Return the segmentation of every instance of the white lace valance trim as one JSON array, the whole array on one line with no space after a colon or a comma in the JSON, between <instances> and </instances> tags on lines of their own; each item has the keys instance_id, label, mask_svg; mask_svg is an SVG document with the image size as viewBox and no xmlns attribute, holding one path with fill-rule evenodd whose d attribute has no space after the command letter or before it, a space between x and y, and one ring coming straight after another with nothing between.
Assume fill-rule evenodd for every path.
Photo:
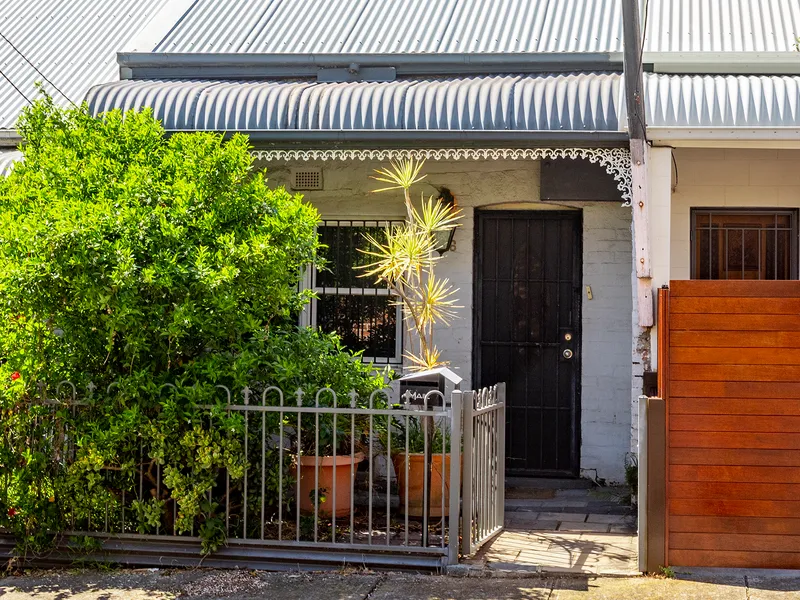
<instances>
[{"instance_id":1,"label":"white lace valance trim","mask_svg":"<svg viewBox=\"0 0 800 600\"><path fill-rule=\"evenodd\" d=\"M601 164L617 183L625 206L629 206L632 198L632 177L629 151L624 148L543 148L521 149L483 148L451 148L449 149L355 149L301 150L257 150L252 153L257 159L269 162L278 161L317 161L340 160L384 161L393 159L410 158L445 161L462 160L539 160L563 158L582 159Z\"/></svg>"}]
</instances>

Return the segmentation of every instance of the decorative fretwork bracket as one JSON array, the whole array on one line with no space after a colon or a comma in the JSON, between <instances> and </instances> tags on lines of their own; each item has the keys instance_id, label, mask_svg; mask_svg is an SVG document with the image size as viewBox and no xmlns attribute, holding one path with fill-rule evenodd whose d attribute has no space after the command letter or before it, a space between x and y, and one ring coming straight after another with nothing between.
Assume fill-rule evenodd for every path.
<instances>
[{"instance_id":1,"label":"decorative fretwork bracket","mask_svg":"<svg viewBox=\"0 0 800 600\"><path fill-rule=\"evenodd\" d=\"M632 181L630 151L625 148L540 148L518 149L496 148L446 148L444 149L361 149L257 150L253 151L254 158L268 162L281 161L299 161L303 162L347 160L378 161L406 158L411 158L442 161L475 160L540 160L564 158L588 160L592 163L598 163L605 168L608 173L613 176L622 195L624 206L630 206L632 195Z\"/></svg>"}]
</instances>

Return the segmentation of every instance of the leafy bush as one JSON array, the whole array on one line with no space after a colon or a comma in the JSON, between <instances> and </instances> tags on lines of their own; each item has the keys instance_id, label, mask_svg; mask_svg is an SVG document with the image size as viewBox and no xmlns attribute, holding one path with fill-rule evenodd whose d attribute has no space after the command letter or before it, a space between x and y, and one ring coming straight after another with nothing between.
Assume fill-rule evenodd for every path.
<instances>
[{"instance_id":1,"label":"leafy bush","mask_svg":"<svg viewBox=\"0 0 800 600\"><path fill-rule=\"evenodd\" d=\"M26 140L24 163L18 164L0 189L0 284L6 357L30 380L80 379L85 373L108 384L121 374L157 376L180 371L186 363L232 351L267 332L270 326L285 324L306 299L297 289L301 267L315 260L317 212L284 189L269 190L263 175L254 172L246 138L238 134L225 143L219 135L207 133L177 134L165 139L161 126L148 112L123 114L115 111L95 120L84 110L58 111L45 101L26 112L18 128Z\"/></svg>"},{"instance_id":2,"label":"leafy bush","mask_svg":"<svg viewBox=\"0 0 800 600\"><path fill-rule=\"evenodd\" d=\"M317 260L316 210L283 189L270 189L262 173L254 171L247 138L235 134L229 141L211 133L182 133L168 137L148 112L91 116L85 107L61 111L47 99L26 110L18 126L25 140L24 159L0 185L0 524L13 531L26 551L43 549L60 530L96 527L144 533L157 529L200 533L207 552L224 543L226 527L212 493L226 477L241 489L247 465L263 460L241 446L244 429L260 438L278 427L277 418L246 424L243 415L221 410L226 399L216 384L239 390L248 385L276 385L288 391L328 386L345 395L351 388L366 394L384 383L333 337L295 328L296 316L308 297L298 286L303 267ZM86 406L42 405L42 395L69 397L73 388L53 385L63 380L73 381ZM278 487L277 458L270 455L265 479L246 483L269 494Z\"/></svg>"}]
</instances>

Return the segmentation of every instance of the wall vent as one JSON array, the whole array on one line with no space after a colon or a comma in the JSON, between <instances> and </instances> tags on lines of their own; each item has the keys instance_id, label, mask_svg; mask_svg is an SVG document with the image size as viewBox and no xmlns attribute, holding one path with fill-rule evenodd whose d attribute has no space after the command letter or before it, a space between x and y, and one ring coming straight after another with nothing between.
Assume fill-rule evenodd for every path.
<instances>
[{"instance_id":1,"label":"wall vent","mask_svg":"<svg viewBox=\"0 0 800 600\"><path fill-rule=\"evenodd\" d=\"M291 186L293 190L323 190L322 173L322 168L303 168L301 169L291 169Z\"/></svg>"}]
</instances>

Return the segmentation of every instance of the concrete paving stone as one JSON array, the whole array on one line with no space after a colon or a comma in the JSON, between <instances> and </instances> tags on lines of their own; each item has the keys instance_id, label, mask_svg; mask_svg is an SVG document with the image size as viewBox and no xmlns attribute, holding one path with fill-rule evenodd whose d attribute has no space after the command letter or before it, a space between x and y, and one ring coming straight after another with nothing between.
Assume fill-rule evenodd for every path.
<instances>
[{"instance_id":1,"label":"concrete paving stone","mask_svg":"<svg viewBox=\"0 0 800 600\"><path fill-rule=\"evenodd\" d=\"M587 501L568 500L547 500L545 501L541 501L540 505L543 510L549 510L554 509L560 512L568 511L569 512L576 512L569 509L576 509L574 508L585 509L589 506Z\"/></svg>"},{"instance_id":2,"label":"concrete paving stone","mask_svg":"<svg viewBox=\"0 0 800 600\"><path fill-rule=\"evenodd\" d=\"M674 579L662 579L642 577L632 577L630 578L606 578L581 581L566 579L556 581L550 600L620 600L624 599L647 600L746 600L746 589L742 586L697 582L691 582Z\"/></svg>"},{"instance_id":3,"label":"concrete paving stone","mask_svg":"<svg viewBox=\"0 0 800 600\"><path fill-rule=\"evenodd\" d=\"M521 507L513 509L511 512L526 513L537 513L541 511L542 507L531 506L529 507ZM506 508L506 513L508 513L510 509Z\"/></svg>"},{"instance_id":4,"label":"concrete paving stone","mask_svg":"<svg viewBox=\"0 0 800 600\"><path fill-rule=\"evenodd\" d=\"M588 501L586 509L586 512L592 514L628 515L633 514L633 509L629 506L612 503Z\"/></svg>"},{"instance_id":5,"label":"concrete paving stone","mask_svg":"<svg viewBox=\"0 0 800 600\"><path fill-rule=\"evenodd\" d=\"M800 577L772 579L766 580L756 578L748 577L747 581L748 597L749 600L774 600L790 598L796 598L800 599Z\"/></svg>"},{"instance_id":6,"label":"concrete paving stone","mask_svg":"<svg viewBox=\"0 0 800 600\"><path fill-rule=\"evenodd\" d=\"M746 585L749 600L800 599L800 572L791 570L749 569L745 570L712 568L698 569L687 569L681 568L676 570L678 579L690 581L700 581L722 585Z\"/></svg>"},{"instance_id":7,"label":"concrete paving stone","mask_svg":"<svg viewBox=\"0 0 800 600\"><path fill-rule=\"evenodd\" d=\"M85 600L100 598L107 600L164 600L176 598L178 593L170 590L171 585L162 585L157 570L143 569L100 574L96 571L75 572L57 570L37 572L33 571L24 576L0 578L0 597L4 600L18 600L34 598L38 600L60 600L64 599Z\"/></svg>"},{"instance_id":8,"label":"concrete paving stone","mask_svg":"<svg viewBox=\"0 0 800 600\"><path fill-rule=\"evenodd\" d=\"M597 514L589 513L586 522L589 523L600 523L620 525L626 523L633 518L625 515L601 514Z\"/></svg>"},{"instance_id":9,"label":"concrete paving stone","mask_svg":"<svg viewBox=\"0 0 800 600\"><path fill-rule=\"evenodd\" d=\"M486 566L491 569L517 571L521 573L532 572L586 574L590 575L603 574L635 574L637 569L637 545L635 536L625 536L586 532L525 532L517 533L507 531L500 535L483 553ZM516 558L512 560L511 554L518 551Z\"/></svg>"},{"instance_id":10,"label":"concrete paving stone","mask_svg":"<svg viewBox=\"0 0 800 600\"><path fill-rule=\"evenodd\" d=\"M561 490L572 489L594 489L595 487L591 481L584 479L533 478L523 477L508 477L506 480L506 487L520 488Z\"/></svg>"},{"instance_id":11,"label":"concrete paving stone","mask_svg":"<svg viewBox=\"0 0 800 600\"><path fill-rule=\"evenodd\" d=\"M525 508L530 507L537 507L541 506L546 501L537 499L505 499L505 506L506 510L513 509Z\"/></svg>"},{"instance_id":12,"label":"concrete paving stone","mask_svg":"<svg viewBox=\"0 0 800 600\"><path fill-rule=\"evenodd\" d=\"M400 576L388 578L380 583L369 597L370 600L520 600L543 600L549 598L554 584L549 579L535 578L527 579L451 578L440 576Z\"/></svg>"},{"instance_id":13,"label":"concrete paving stone","mask_svg":"<svg viewBox=\"0 0 800 600\"><path fill-rule=\"evenodd\" d=\"M559 523L558 521L544 520L538 520L530 523L526 525L526 529L530 531L556 531Z\"/></svg>"},{"instance_id":14,"label":"concrete paving stone","mask_svg":"<svg viewBox=\"0 0 800 600\"><path fill-rule=\"evenodd\" d=\"M633 524L628 525L610 525L609 529L609 533L624 534L635 534L637 531L637 527Z\"/></svg>"},{"instance_id":15,"label":"concrete paving stone","mask_svg":"<svg viewBox=\"0 0 800 600\"><path fill-rule=\"evenodd\" d=\"M18 600L35 598L39 600L162 600L190 598L194 600L223 600L231 598L238 600L295 600L300 597L306 600L362 600L378 582L380 576L375 574L270 573L241 570L174 570L140 569L106 573L94 571L73 572L63 571L51 571L40 577L25 576L0 579L0 596L4 600Z\"/></svg>"},{"instance_id":16,"label":"concrete paving stone","mask_svg":"<svg viewBox=\"0 0 800 600\"><path fill-rule=\"evenodd\" d=\"M582 523L586 521L587 513L565 512L548 512L544 511L539 514L539 518L543 520L549 520L564 521L576 523Z\"/></svg>"},{"instance_id":17,"label":"concrete paving stone","mask_svg":"<svg viewBox=\"0 0 800 600\"><path fill-rule=\"evenodd\" d=\"M558 531L574 531L587 532L608 533L610 527L608 524L598 523L580 523L566 522L566 521L559 524Z\"/></svg>"},{"instance_id":18,"label":"concrete paving stone","mask_svg":"<svg viewBox=\"0 0 800 600\"><path fill-rule=\"evenodd\" d=\"M518 530L524 530L532 528L534 524L544 521L552 521L552 519L541 519L540 513L512 513L511 515L507 515L505 521L505 527L509 529Z\"/></svg>"},{"instance_id":19,"label":"concrete paving stone","mask_svg":"<svg viewBox=\"0 0 800 600\"><path fill-rule=\"evenodd\" d=\"M586 489L564 489L555 491L555 497L558 498L583 499L589 500L591 497L590 490Z\"/></svg>"}]
</instances>

